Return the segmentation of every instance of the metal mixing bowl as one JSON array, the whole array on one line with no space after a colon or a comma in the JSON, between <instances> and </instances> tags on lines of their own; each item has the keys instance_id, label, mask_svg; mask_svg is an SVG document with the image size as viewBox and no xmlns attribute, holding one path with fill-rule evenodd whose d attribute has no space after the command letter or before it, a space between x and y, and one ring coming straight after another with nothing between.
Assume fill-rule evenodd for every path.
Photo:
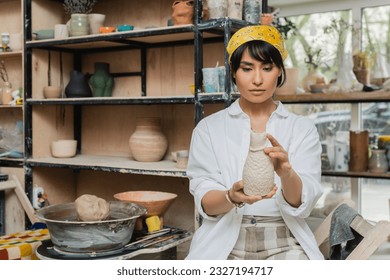
<instances>
[{"instance_id":1,"label":"metal mixing bowl","mask_svg":"<svg viewBox=\"0 0 390 280\"><path fill-rule=\"evenodd\" d=\"M39 219L45 222L48 228L52 242L57 249L65 252L76 253L85 253L109 251L113 251L121 248L129 242L132 236L136 219L147 213L146 208L138 204L119 201L110 201L110 215L109 219L101 221L79 221L74 203L61 204L49 206L37 210L36 214Z\"/></svg>"}]
</instances>

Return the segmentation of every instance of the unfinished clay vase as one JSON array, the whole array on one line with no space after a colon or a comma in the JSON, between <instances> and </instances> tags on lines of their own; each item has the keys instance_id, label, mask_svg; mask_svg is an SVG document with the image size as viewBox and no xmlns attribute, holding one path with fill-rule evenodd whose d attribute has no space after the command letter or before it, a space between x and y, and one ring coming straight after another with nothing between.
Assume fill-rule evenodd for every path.
<instances>
[{"instance_id":1,"label":"unfinished clay vase","mask_svg":"<svg viewBox=\"0 0 390 280\"><path fill-rule=\"evenodd\" d=\"M129 142L131 152L134 159L141 162L156 162L161 160L165 154L168 146L168 142L167 139L161 130L161 118L141 118L138 119L135 131L130 137Z\"/></svg>"},{"instance_id":2,"label":"unfinished clay vase","mask_svg":"<svg viewBox=\"0 0 390 280\"><path fill-rule=\"evenodd\" d=\"M263 150L266 146L266 132L260 133L251 132L250 147L246 161L244 165L243 174L244 193L248 195L258 195L262 196L267 194L273 189L274 185L274 169L273 164L269 156L265 154Z\"/></svg>"}]
</instances>

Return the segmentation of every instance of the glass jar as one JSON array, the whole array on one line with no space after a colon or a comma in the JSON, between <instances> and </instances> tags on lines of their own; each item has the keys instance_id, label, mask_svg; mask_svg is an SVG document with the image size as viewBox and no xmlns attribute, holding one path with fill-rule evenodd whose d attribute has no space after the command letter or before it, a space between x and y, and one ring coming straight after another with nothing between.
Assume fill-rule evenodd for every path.
<instances>
[{"instance_id":1,"label":"glass jar","mask_svg":"<svg viewBox=\"0 0 390 280\"><path fill-rule=\"evenodd\" d=\"M379 150L371 150L371 156L369 160L369 171L373 173L383 173L387 172L389 167L386 155L386 150L382 149L377 149Z\"/></svg>"},{"instance_id":2,"label":"glass jar","mask_svg":"<svg viewBox=\"0 0 390 280\"><path fill-rule=\"evenodd\" d=\"M9 48L10 38L10 34L8 33L1 33L2 50L2 52L6 52L10 50Z\"/></svg>"}]
</instances>

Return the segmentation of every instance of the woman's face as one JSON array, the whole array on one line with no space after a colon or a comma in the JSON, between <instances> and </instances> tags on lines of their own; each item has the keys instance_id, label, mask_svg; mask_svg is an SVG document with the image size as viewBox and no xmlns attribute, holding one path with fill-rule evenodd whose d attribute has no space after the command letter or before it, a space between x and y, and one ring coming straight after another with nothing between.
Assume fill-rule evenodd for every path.
<instances>
[{"instance_id":1,"label":"woman's face","mask_svg":"<svg viewBox=\"0 0 390 280\"><path fill-rule=\"evenodd\" d=\"M252 103L262 103L272 97L276 89L277 84L277 80L280 74L281 74L281 70L273 64L265 64L251 57L247 48L243 53L241 60L240 65L235 74L235 78L237 87L240 93L240 97L245 99Z\"/></svg>"}]
</instances>

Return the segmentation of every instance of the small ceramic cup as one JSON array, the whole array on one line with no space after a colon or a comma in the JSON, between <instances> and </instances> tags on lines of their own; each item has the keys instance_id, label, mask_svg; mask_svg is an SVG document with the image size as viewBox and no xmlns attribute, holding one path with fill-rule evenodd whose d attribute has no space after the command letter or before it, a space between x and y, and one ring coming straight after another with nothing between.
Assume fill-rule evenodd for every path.
<instances>
[{"instance_id":1,"label":"small ceramic cup","mask_svg":"<svg viewBox=\"0 0 390 280\"><path fill-rule=\"evenodd\" d=\"M68 26L65 24L56 24L54 27L54 38L57 39L63 39L68 37L69 35L68 30Z\"/></svg>"},{"instance_id":2,"label":"small ceramic cup","mask_svg":"<svg viewBox=\"0 0 390 280\"><path fill-rule=\"evenodd\" d=\"M22 38L22 34L20 33L11 33L10 36L9 42L9 46L11 50L12 51L16 51L21 50L23 45Z\"/></svg>"},{"instance_id":3,"label":"small ceramic cup","mask_svg":"<svg viewBox=\"0 0 390 280\"><path fill-rule=\"evenodd\" d=\"M52 156L58 158L68 158L73 157L76 155L77 147L77 141L75 140L58 140L52 142L51 147Z\"/></svg>"},{"instance_id":4,"label":"small ceramic cup","mask_svg":"<svg viewBox=\"0 0 390 280\"><path fill-rule=\"evenodd\" d=\"M94 13L88 15L90 30L90 34L98 34L100 31L100 26L101 28L104 24L104 20L105 22L106 15L102 14Z\"/></svg>"}]
</instances>

